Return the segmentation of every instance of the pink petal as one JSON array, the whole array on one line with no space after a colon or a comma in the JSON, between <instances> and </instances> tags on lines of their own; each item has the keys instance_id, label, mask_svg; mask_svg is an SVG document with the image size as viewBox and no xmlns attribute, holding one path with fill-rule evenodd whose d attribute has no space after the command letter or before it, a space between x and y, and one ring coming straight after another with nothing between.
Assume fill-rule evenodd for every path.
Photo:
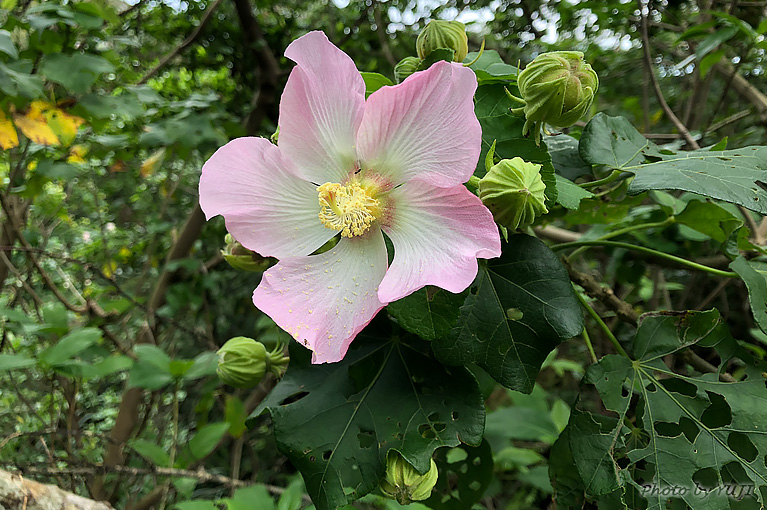
<instances>
[{"instance_id":1,"label":"pink petal","mask_svg":"<svg viewBox=\"0 0 767 510\"><path fill-rule=\"evenodd\" d=\"M233 140L218 150L203 166L199 187L200 204L208 219L217 215L223 215L229 232L246 247L264 256L285 257L310 254L326 242L337 232L324 228L318 217L320 209L316 186L294 175L291 163L285 160L278 148L263 138L246 137Z\"/></svg>"},{"instance_id":2,"label":"pink petal","mask_svg":"<svg viewBox=\"0 0 767 510\"><path fill-rule=\"evenodd\" d=\"M372 319L384 305L378 298L378 288L387 266L387 253L381 231L377 228L364 237L342 238L332 250L318 255L285 259L264 273L261 283L253 294L253 301L258 308L268 315L282 328L307 347L314 351L313 363L324 363L340 361L355 337Z\"/></svg>"},{"instance_id":3,"label":"pink petal","mask_svg":"<svg viewBox=\"0 0 767 510\"><path fill-rule=\"evenodd\" d=\"M356 163L355 136L362 118L365 87L363 79L350 58L328 40L324 33L315 30L289 44L284 55L298 64L291 73L281 99L279 121L280 131L278 143L284 154L288 155L301 171L305 178L319 185L328 182L343 182Z\"/></svg>"},{"instance_id":4,"label":"pink petal","mask_svg":"<svg viewBox=\"0 0 767 510\"><path fill-rule=\"evenodd\" d=\"M391 191L393 212L391 221L383 228L392 241L395 253L393 261L380 286L378 294L382 302L391 302L406 296L426 285L435 285L454 293L461 292L471 284L478 271L477 258L493 258L501 255L500 236L491 213L478 198L461 185L448 188L439 188L419 180L413 180Z\"/></svg>"},{"instance_id":5,"label":"pink petal","mask_svg":"<svg viewBox=\"0 0 767 510\"><path fill-rule=\"evenodd\" d=\"M450 187L467 181L474 171L481 150L481 128L474 112L473 97L477 84L473 71L458 64L438 62L425 71L413 74L400 85L380 88L368 98L357 139L359 156L365 168L382 175L396 185L418 177L436 186Z\"/></svg>"}]
</instances>

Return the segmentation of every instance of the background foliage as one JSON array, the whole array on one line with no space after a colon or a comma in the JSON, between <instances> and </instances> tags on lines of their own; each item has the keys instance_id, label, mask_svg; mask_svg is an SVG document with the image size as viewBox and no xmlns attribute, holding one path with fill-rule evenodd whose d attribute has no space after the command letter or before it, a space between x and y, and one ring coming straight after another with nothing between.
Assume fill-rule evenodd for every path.
<instances>
[{"instance_id":1,"label":"background foliage","mask_svg":"<svg viewBox=\"0 0 767 510\"><path fill-rule=\"evenodd\" d=\"M434 509L621 508L759 509L767 497L767 420L763 361L767 350L767 286L765 272L767 163L766 144L765 2L705 0L624 1L466 0L462 2L241 0L158 2L1 0L0 5L0 384L0 467L127 509L297 508L334 508L374 490L390 446L423 471L434 452L441 480L426 506ZM467 21L473 51L485 38L487 51L473 66L480 81L475 107L484 131L478 177L494 140L497 158L520 157L543 164L550 212L530 232L510 237L502 258L483 264L476 282L462 295L427 288L389 306L337 367L311 366L302 347L291 345L291 366L279 385L269 376L252 392L222 386L215 377L215 350L230 337L247 334L272 347L288 339L249 300L259 276L232 270L220 256L225 230L220 217L206 224L196 201L200 166L221 144L240 135L270 136L276 128L279 96L292 66L282 55L290 41L318 28L353 58L360 70L392 77L395 62L414 53L415 36L430 18ZM537 146L521 136L522 120L511 115L503 86L514 87L517 65L556 48L581 50L601 77L592 116ZM709 487L707 496L654 494L646 487L653 479L669 485ZM400 508L373 492L346 508ZM720 489L754 486L755 495L738 499ZM341 484L324 490L327 476Z\"/></svg>"}]
</instances>

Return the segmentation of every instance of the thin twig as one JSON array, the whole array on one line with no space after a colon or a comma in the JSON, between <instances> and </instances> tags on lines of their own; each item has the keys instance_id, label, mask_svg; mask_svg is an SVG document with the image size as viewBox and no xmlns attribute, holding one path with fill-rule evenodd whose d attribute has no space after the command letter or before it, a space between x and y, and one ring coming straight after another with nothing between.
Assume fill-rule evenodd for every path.
<instances>
[{"instance_id":1,"label":"thin twig","mask_svg":"<svg viewBox=\"0 0 767 510\"><path fill-rule=\"evenodd\" d=\"M650 9L643 0L637 0L640 12L642 41L645 65L657 98L663 111L683 136L689 145L695 149L700 149L700 146L683 123L679 119L670 108L664 97L657 78L654 73L652 66L652 60L650 52L650 43L647 25L647 15L644 8Z\"/></svg>"},{"instance_id":2,"label":"thin twig","mask_svg":"<svg viewBox=\"0 0 767 510\"><path fill-rule=\"evenodd\" d=\"M157 65L147 72L138 83L138 85L144 84L173 59L193 43L200 34L211 18L212 14L224 0L216 0L208 8L200 20L200 24L196 28L181 44L162 58L160 60Z\"/></svg>"}]
</instances>

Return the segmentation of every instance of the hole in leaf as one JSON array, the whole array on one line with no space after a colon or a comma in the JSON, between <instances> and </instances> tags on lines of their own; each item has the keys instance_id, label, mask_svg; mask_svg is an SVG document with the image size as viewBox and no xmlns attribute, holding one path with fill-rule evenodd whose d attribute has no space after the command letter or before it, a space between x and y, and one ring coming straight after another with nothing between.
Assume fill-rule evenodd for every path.
<instances>
[{"instance_id":1,"label":"hole in leaf","mask_svg":"<svg viewBox=\"0 0 767 510\"><path fill-rule=\"evenodd\" d=\"M375 442L375 437L373 432L364 430L360 430L360 431L357 435L359 446L364 449L372 447Z\"/></svg>"},{"instance_id":2,"label":"hole in leaf","mask_svg":"<svg viewBox=\"0 0 767 510\"><path fill-rule=\"evenodd\" d=\"M474 492L478 492L481 488L481 483L477 480L475 480L468 484L468 488Z\"/></svg>"},{"instance_id":3,"label":"hole in leaf","mask_svg":"<svg viewBox=\"0 0 767 510\"><path fill-rule=\"evenodd\" d=\"M459 413L457 411L453 411L451 414L452 420L457 421L459 417Z\"/></svg>"},{"instance_id":4,"label":"hole in leaf","mask_svg":"<svg viewBox=\"0 0 767 510\"><path fill-rule=\"evenodd\" d=\"M679 424L685 436L690 443L694 443L696 439L700 432L700 430L692 419L685 417L681 417L679 423Z\"/></svg>"},{"instance_id":5,"label":"hole in leaf","mask_svg":"<svg viewBox=\"0 0 767 510\"><path fill-rule=\"evenodd\" d=\"M460 448L451 448L446 455L446 461L448 464L452 464L460 462L464 460L468 457L468 453L464 449Z\"/></svg>"},{"instance_id":6,"label":"hole in leaf","mask_svg":"<svg viewBox=\"0 0 767 510\"><path fill-rule=\"evenodd\" d=\"M316 461L316 457L313 455L309 457L310 462L314 462Z\"/></svg>"},{"instance_id":7,"label":"hole in leaf","mask_svg":"<svg viewBox=\"0 0 767 510\"><path fill-rule=\"evenodd\" d=\"M669 378L661 381L661 384L669 391L674 393L678 393L690 397L695 397L697 393L697 387L694 385L681 379Z\"/></svg>"},{"instance_id":8,"label":"hole in leaf","mask_svg":"<svg viewBox=\"0 0 767 510\"><path fill-rule=\"evenodd\" d=\"M478 286L472 286L470 290L470 293L473 295L477 295L478 291Z\"/></svg>"},{"instance_id":9,"label":"hole in leaf","mask_svg":"<svg viewBox=\"0 0 767 510\"><path fill-rule=\"evenodd\" d=\"M332 454L332 450L328 450L323 453L322 458L325 461L329 461Z\"/></svg>"},{"instance_id":10,"label":"hole in leaf","mask_svg":"<svg viewBox=\"0 0 767 510\"><path fill-rule=\"evenodd\" d=\"M300 391L290 395L281 401L280 404L282 406L286 406L296 402L306 397L309 393L305 391Z\"/></svg>"},{"instance_id":11,"label":"hole in leaf","mask_svg":"<svg viewBox=\"0 0 767 510\"><path fill-rule=\"evenodd\" d=\"M716 470L710 467L703 468L695 472L692 477L694 483L702 490L710 490L719 485L719 478Z\"/></svg>"},{"instance_id":12,"label":"hole in leaf","mask_svg":"<svg viewBox=\"0 0 767 510\"><path fill-rule=\"evenodd\" d=\"M439 420L439 414L440 413L434 412L427 416L427 419L432 422Z\"/></svg>"},{"instance_id":13,"label":"hole in leaf","mask_svg":"<svg viewBox=\"0 0 767 510\"><path fill-rule=\"evenodd\" d=\"M676 423L670 422L661 422L659 421L654 424L655 431L660 435L666 437L675 437L681 435L683 431L680 425Z\"/></svg>"},{"instance_id":14,"label":"hole in leaf","mask_svg":"<svg viewBox=\"0 0 767 510\"><path fill-rule=\"evenodd\" d=\"M446 428L446 424L443 422L436 422L438 423L434 423L433 427L436 432L439 433L444 432L444 431Z\"/></svg>"},{"instance_id":15,"label":"hole in leaf","mask_svg":"<svg viewBox=\"0 0 767 510\"><path fill-rule=\"evenodd\" d=\"M418 431L422 437L428 439L432 439L436 437L436 434L433 428L428 424L422 424L418 427Z\"/></svg>"},{"instance_id":16,"label":"hole in leaf","mask_svg":"<svg viewBox=\"0 0 767 510\"><path fill-rule=\"evenodd\" d=\"M480 466L481 462L482 462L480 457L475 457L473 461L472 462L473 466L477 467Z\"/></svg>"},{"instance_id":17,"label":"hole in leaf","mask_svg":"<svg viewBox=\"0 0 767 510\"><path fill-rule=\"evenodd\" d=\"M653 393L657 391L657 390L656 386L652 383L651 383L646 386L646 390L649 392Z\"/></svg>"},{"instance_id":18,"label":"hole in leaf","mask_svg":"<svg viewBox=\"0 0 767 510\"><path fill-rule=\"evenodd\" d=\"M761 188L763 190L767 191L767 183L764 182L760 180L756 180L758 181L755 181L755 184Z\"/></svg>"},{"instance_id":19,"label":"hole in leaf","mask_svg":"<svg viewBox=\"0 0 767 510\"><path fill-rule=\"evenodd\" d=\"M758 450L748 436L740 432L732 432L728 437L727 442L731 449L735 451L736 454L748 462L751 462L755 460L758 454Z\"/></svg>"},{"instance_id":20,"label":"hole in leaf","mask_svg":"<svg viewBox=\"0 0 767 510\"><path fill-rule=\"evenodd\" d=\"M623 457L616 460L617 465L622 469L623 469L627 468L630 462L628 458Z\"/></svg>"},{"instance_id":21,"label":"hole in leaf","mask_svg":"<svg viewBox=\"0 0 767 510\"><path fill-rule=\"evenodd\" d=\"M723 466L720 471L723 483L727 486L728 494L736 496L740 491L738 487L731 487L734 485L738 485L743 484L752 485L752 483L742 464L736 461L731 461Z\"/></svg>"},{"instance_id":22,"label":"hole in leaf","mask_svg":"<svg viewBox=\"0 0 767 510\"><path fill-rule=\"evenodd\" d=\"M627 388L624 386L625 387L621 387L621 394L624 398L629 396L629 392Z\"/></svg>"},{"instance_id":23,"label":"hole in leaf","mask_svg":"<svg viewBox=\"0 0 767 510\"><path fill-rule=\"evenodd\" d=\"M458 467L458 472L460 472L462 474L466 474L468 471L469 466L465 462Z\"/></svg>"},{"instance_id":24,"label":"hole in leaf","mask_svg":"<svg viewBox=\"0 0 767 510\"><path fill-rule=\"evenodd\" d=\"M707 391L711 403L701 415L701 420L703 424L710 428L716 428L728 425L732 422L732 416L730 407L723 396L713 392Z\"/></svg>"}]
</instances>

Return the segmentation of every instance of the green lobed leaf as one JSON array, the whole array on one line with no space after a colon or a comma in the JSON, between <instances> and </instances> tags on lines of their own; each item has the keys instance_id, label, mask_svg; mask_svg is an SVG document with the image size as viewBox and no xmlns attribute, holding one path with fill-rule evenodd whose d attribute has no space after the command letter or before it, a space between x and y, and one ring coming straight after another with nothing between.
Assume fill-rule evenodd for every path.
<instances>
[{"instance_id":1,"label":"green lobed leaf","mask_svg":"<svg viewBox=\"0 0 767 510\"><path fill-rule=\"evenodd\" d=\"M358 336L342 362L312 366L310 352L293 341L290 346L290 365L285 376L250 418L254 418L266 409L270 411L278 447L303 475L307 491L319 510L325 510L346 504L375 489L385 470L385 459L389 450L395 449L422 474L429 469L431 456L438 447L480 443L484 421L484 406L477 382L468 370L462 367L444 367L426 354L407 344L368 337L364 334ZM410 338L419 345L424 345L414 337Z\"/></svg>"},{"instance_id":2,"label":"green lobed leaf","mask_svg":"<svg viewBox=\"0 0 767 510\"><path fill-rule=\"evenodd\" d=\"M482 149L475 175L481 178L486 174L485 159L491 146L496 142L495 153L498 159L510 159L518 156L526 161L542 165L541 175L546 187L545 194L548 201L556 201L557 195L553 164L544 141L538 147L532 135L522 136L522 130L525 122L524 118L512 115L508 109L519 105L513 103L505 93L503 84L489 84L478 87L475 97L475 111L482 128ZM512 93L517 93L516 88L510 85L508 87Z\"/></svg>"},{"instance_id":3,"label":"green lobed leaf","mask_svg":"<svg viewBox=\"0 0 767 510\"><path fill-rule=\"evenodd\" d=\"M64 363L79 353L101 340L102 334L98 328L83 328L74 331L61 338L57 343L41 352L38 357L40 362L51 366L55 366Z\"/></svg>"},{"instance_id":4,"label":"green lobed leaf","mask_svg":"<svg viewBox=\"0 0 767 510\"><path fill-rule=\"evenodd\" d=\"M582 176L587 175L591 175L592 171L591 165L583 161L579 153L579 141L573 137L565 134L560 133L552 136L544 136L544 140L546 144L554 166L556 173L568 179L573 181Z\"/></svg>"},{"instance_id":5,"label":"green lobed leaf","mask_svg":"<svg viewBox=\"0 0 767 510\"><path fill-rule=\"evenodd\" d=\"M457 294L435 287L428 286L398 301L389 304L386 309L397 321L402 328L421 337L425 340L430 341L448 335L458 319L459 313L459 308L463 303L466 297L466 292Z\"/></svg>"},{"instance_id":6,"label":"green lobed leaf","mask_svg":"<svg viewBox=\"0 0 767 510\"><path fill-rule=\"evenodd\" d=\"M557 202L564 207L571 210L576 210L579 208L581 200L585 198L590 198L594 196L591 192L580 187L566 178L556 174L557 190L558 191Z\"/></svg>"},{"instance_id":7,"label":"green lobed leaf","mask_svg":"<svg viewBox=\"0 0 767 510\"><path fill-rule=\"evenodd\" d=\"M745 283L748 291L749 302L752 313L757 324L761 330L767 332L767 280L763 274L758 272L744 257L740 256L730 263L729 267L738 274Z\"/></svg>"},{"instance_id":8,"label":"green lobed leaf","mask_svg":"<svg viewBox=\"0 0 767 510\"><path fill-rule=\"evenodd\" d=\"M733 257L738 255L737 239L738 235L737 231L743 226L743 220L735 216L725 209L714 203L697 200L691 200L680 214L675 216L676 223L685 225L713 239L722 245L724 251Z\"/></svg>"},{"instance_id":9,"label":"green lobed leaf","mask_svg":"<svg viewBox=\"0 0 767 510\"><path fill-rule=\"evenodd\" d=\"M606 409L619 415L615 427L577 426L581 418L573 418L567 429L575 463L589 495L593 497L606 494L617 488L625 491L633 486L651 510L666 509L669 499L681 499L693 508L717 510L738 508L737 501L727 496L725 484L732 481L753 485L755 499L762 503L767 492L767 409L763 404L767 398L767 390L758 370L747 370L748 379L733 383L720 382L716 374L707 374L697 377L682 376L672 373L662 361L663 357L695 344L725 346L720 352L723 358L728 345L737 345L715 309L707 312L672 312L647 314L641 318L634 346L635 361L619 356L609 355L590 367L584 381L593 384L599 393ZM715 489L701 497L699 483ZM684 494L668 490L675 487L686 488ZM589 420L603 420L591 414Z\"/></svg>"},{"instance_id":10,"label":"green lobed leaf","mask_svg":"<svg viewBox=\"0 0 767 510\"><path fill-rule=\"evenodd\" d=\"M435 510L464 510L470 508L482 498L493 477L494 463L493 452L487 441L483 441L480 445L475 447L463 445L450 449L438 449L435 460L439 470L439 477L431 496L424 502L428 508Z\"/></svg>"},{"instance_id":11,"label":"green lobed leaf","mask_svg":"<svg viewBox=\"0 0 767 510\"><path fill-rule=\"evenodd\" d=\"M584 129L580 143L580 153L584 160L592 164L600 164L636 174L629 186L629 194L637 194L650 190L683 190L740 205L763 214L767 214L767 147L756 146L724 151L699 150L686 152L677 152L659 149L656 145L646 140L625 118L608 116L600 113L594 117Z\"/></svg>"},{"instance_id":12,"label":"green lobed leaf","mask_svg":"<svg viewBox=\"0 0 767 510\"><path fill-rule=\"evenodd\" d=\"M435 340L433 347L438 360L453 365L477 364L504 386L526 393L531 392L541 365L549 354L559 343L580 333L584 324L581 309L567 274L555 254L538 239L522 234L510 237L501 257L489 261L480 268L465 303L461 308L461 314L450 336Z\"/></svg>"}]
</instances>

